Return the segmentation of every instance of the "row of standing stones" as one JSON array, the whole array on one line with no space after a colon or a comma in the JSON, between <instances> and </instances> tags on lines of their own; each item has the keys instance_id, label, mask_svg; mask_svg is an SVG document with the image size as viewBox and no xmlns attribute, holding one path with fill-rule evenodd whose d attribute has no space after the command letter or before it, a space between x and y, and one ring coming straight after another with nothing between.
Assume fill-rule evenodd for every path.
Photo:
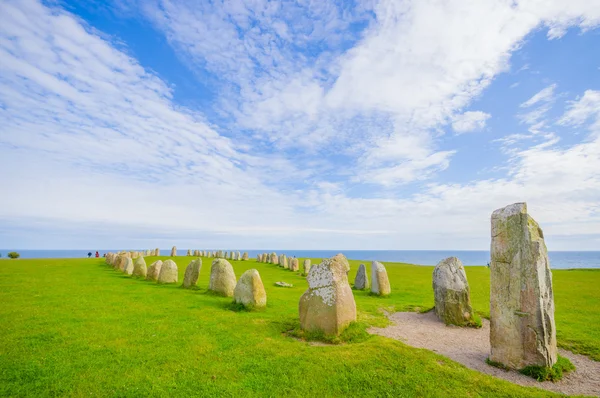
<instances>
[{"instance_id":1,"label":"row of standing stones","mask_svg":"<svg viewBox=\"0 0 600 398\"><path fill-rule=\"evenodd\" d=\"M491 349L490 360L515 370L531 365L550 367L557 362L557 354L552 277L542 230L528 214L526 203L516 203L493 212L491 220L490 305L490 337ZM318 331L331 335L338 335L356 319L356 304L348 279L349 263L342 253L311 267L310 259L304 260L302 274L307 276L308 288L299 300L299 314L302 330ZM474 316L470 300L470 291L464 267L455 256L441 261L434 269L432 279L436 314L443 323L461 326L468 325ZM217 257L212 263L209 290L228 297L234 296L235 302L248 307L266 307L266 294L258 271L254 269L246 271L237 283L232 266L225 258L247 261L248 253L194 251L197 256ZM125 273L161 283L177 283L177 266L172 260L156 261L147 269L143 257L139 256L134 264L131 259L132 253L108 253L106 262ZM364 264L359 266L354 283L354 289L370 289L372 294L385 296L391 293L386 267L375 260L371 265L371 285ZM293 271L299 271L299 260L282 255L264 253L257 255L257 262L275 264ZM196 286L202 263L199 258L192 261L186 269L183 287ZM159 255L158 248L152 254ZM171 254L176 255L175 246Z\"/></svg>"}]
</instances>

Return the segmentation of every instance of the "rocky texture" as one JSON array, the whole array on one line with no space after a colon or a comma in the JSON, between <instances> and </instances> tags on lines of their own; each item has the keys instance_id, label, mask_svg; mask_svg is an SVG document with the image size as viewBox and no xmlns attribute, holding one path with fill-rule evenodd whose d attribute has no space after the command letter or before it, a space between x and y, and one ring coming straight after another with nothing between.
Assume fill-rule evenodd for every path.
<instances>
[{"instance_id":1,"label":"rocky texture","mask_svg":"<svg viewBox=\"0 0 600 398\"><path fill-rule=\"evenodd\" d=\"M155 248L155 252L154 255L156 256L160 256L160 250L159 248Z\"/></svg>"},{"instance_id":2,"label":"rocky texture","mask_svg":"<svg viewBox=\"0 0 600 398\"><path fill-rule=\"evenodd\" d=\"M490 335L491 351L490 360L501 363L508 367L518 369L531 365L545 366L549 367L556 363L557 354L552 277L542 230L539 226L527 213L526 203L517 203L493 212L491 220L490 307Z\"/></svg>"},{"instance_id":3,"label":"rocky texture","mask_svg":"<svg viewBox=\"0 0 600 398\"><path fill-rule=\"evenodd\" d=\"M147 273L146 280L153 281L157 281L162 267L163 262L160 260L158 260L154 262L148 267Z\"/></svg>"},{"instance_id":4,"label":"rocky texture","mask_svg":"<svg viewBox=\"0 0 600 398\"><path fill-rule=\"evenodd\" d=\"M188 249L186 255L187 256L192 256L192 252L191 249Z\"/></svg>"},{"instance_id":5,"label":"rocky texture","mask_svg":"<svg viewBox=\"0 0 600 398\"><path fill-rule=\"evenodd\" d=\"M133 271L134 268L132 259L130 258L126 258L125 261L124 265L123 272L128 275L132 275Z\"/></svg>"},{"instance_id":6,"label":"rocky texture","mask_svg":"<svg viewBox=\"0 0 600 398\"><path fill-rule=\"evenodd\" d=\"M124 271L125 265L127 261L128 257L124 254L119 254L116 258L113 264L113 268L117 269L121 271Z\"/></svg>"},{"instance_id":7,"label":"rocky texture","mask_svg":"<svg viewBox=\"0 0 600 398\"><path fill-rule=\"evenodd\" d=\"M307 280L309 287L300 299L299 308L300 321L302 329L309 331L320 331L329 335L336 335L342 332L351 322L356 321L356 305L347 277L347 261L343 255L339 254L311 268Z\"/></svg>"},{"instance_id":8,"label":"rocky texture","mask_svg":"<svg viewBox=\"0 0 600 398\"><path fill-rule=\"evenodd\" d=\"M158 278L158 283L178 283L178 268L175 262L171 260L165 260L162 264Z\"/></svg>"},{"instance_id":9,"label":"rocky texture","mask_svg":"<svg viewBox=\"0 0 600 398\"><path fill-rule=\"evenodd\" d=\"M249 258L248 253L246 252L244 252L241 259L243 261L247 261Z\"/></svg>"},{"instance_id":10,"label":"rocky texture","mask_svg":"<svg viewBox=\"0 0 600 398\"><path fill-rule=\"evenodd\" d=\"M239 251L238 251L236 255L236 260L243 260L242 255Z\"/></svg>"},{"instance_id":11,"label":"rocky texture","mask_svg":"<svg viewBox=\"0 0 600 398\"><path fill-rule=\"evenodd\" d=\"M136 260L134 264L133 273L132 275L135 277L146 278L147 274L147 268L146 263L144 257L140 256Z\"/></svg>"},{"instance_id":12,"label":"rocky texture","mask_svg":"<svg viewBox=\"0 0 600 398\"><path fill-rule=\"evenodd\" d=\"M305 259L303 262L303 270L302 274L305 276L307 276L310 270L311 266L311 260L309 259Z\"/></svg>"},{"instance_id":13,"label":"rocky texture","mask_svg":"<svg viewBox=\"0 0 600 398\"><path fill-rule=\"evenodd\" d=\"M274 285L280 287L293 287L293 284L291 284L281 281L277 281L279 282L275 282Z\"/></svg>"},{"instance_id":14,"label":"rocky texture","mask_svg":"<svg viewBox=\"0 0 600 398\"><path fill-rule=\"evenodd\" d=\"M202 262L200 258L199 258L190 262L186 269L184 276L183 287L185 288L189 288L197 286L198 281L200 272L202 266Z\"/></svg>"},{"instance_id":15,"label":"rocky texture","mask_svg":"<svg viewBox=\"0 0 600 398\"><path fill-rule=\"evenodd\" d=\"M437 264L433 271L432 284L434 292L435 312L439 319L446 324L451 324L459 326L464 326L470 323L473 319L473 312L470 300L470 291L465 271L463 265L459 259L455 257L449 257Z\"/></svg>"},{"instance_id":16,"label":"rocky texture","mask_svg":"<svg viewBox=\"0 0 600 398\"><path fill-rule=\"evenodd\" d=\"M268 263L269 261L269 255L267 253L263 253L262 257L262 261L265 263Z\"/></svg>"},{"instance_id":17,"label":"rocky texture","mask_svg":"<svg viewBox=\"0 0 600 398\"><path fill-rule=\"evenodd\" d=\"M177 250L176 246L173 246L170 254L171 257L177 256Z\"/></svg>"},{"instance_id":18,"label":"rocky texture","mask_svg":"<svg viewBox=\"0 0 600 398\"><path fill-rule=\"evenodd\" d=\"M295 272L299 271L299 261L298 259L294 257L295 258L291 258L289 262L289 268L290 270Z\"/></svg>"},{"instance_id":19,"label":"rocky texture","mask_svg":"<svg viewBox=\"0 0 600 398\"><path fill-rule=\"evenodd\" d=\"M256 261L260 263L261 261L262 263L262 256L259 254L258 253Z\"/></svg>"},{"instance_id":20,"label":"rocky texture","mask_svg":"<svg viewBox=\"0 0 600 398\"><path fill-rule=\"evenodd\" d=\"M232 266L226 259L215 259L211 266L211 270L209 286L209 290L224 296L229 297L233 296L233 294L236 284L236 277Z\"/></svg>"},{"instance_id":21,"label":"rocky texture","mask_svg":"<svg viewBox=\"0 0 600 398\"><path fill-rule=\"evenodd\" d=\"M371 265L372 280L371 283L371 293L382 296L388 296L391 292L390 284L385 266L379 262L373 261Z\"/></svg>"},{"instance_id":22,"label":"rocky texture","mask_svg":"<svg viewBox=\"0 0 600 398\"><path fill-rule=\"evenodd\" d=\"M279 265L285 269L289 269L289 259L284 254L283 259L283 263Z\"/></svg>"},{"instance_id":23,"label":"rocky texture","mask_svg":"<svg viewBox=\"0 0 600 398\"><path fill-rule=\"evenodd\" d=\"M363 290L369 288L369 282L367 274L366 267L364 264L360 264L357 273L355 277L354 286L355 289Z\"/></svg>"},{"instance_id":24,"label":"rocky texture","mask_svg":"<svg viewBox=\"0 0 600 398\"><path fill-rule=\"evenodd\" d=\"M256 269L250 269L243 273L236 285L234 291L234 299L236 303L242 304L247 308L264 308L266 305L267 299L265 290L261 279L259 273Z\"/></svg>"}]
</instances>

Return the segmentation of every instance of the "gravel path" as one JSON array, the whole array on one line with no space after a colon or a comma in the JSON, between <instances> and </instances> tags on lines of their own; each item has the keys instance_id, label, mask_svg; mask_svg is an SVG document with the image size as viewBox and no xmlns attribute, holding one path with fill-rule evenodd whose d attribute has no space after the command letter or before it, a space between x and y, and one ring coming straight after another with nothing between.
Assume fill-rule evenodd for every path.
<instances>
[{"instance_id":1,"label":"gravel path","mask_svg":"<svg viewBox=\"0 0 600 398\"><path fill-rule=\"evenodd\" d=\"M482 319L483 325L481 329L465 328L445 325L439 321L433 311L423 314L412 312L400 312L389 315L393 325L386 328L369 328L370 333L392 338L399 340L411 346L428 349L445 356L470 368L524 386L530 386L570 395L583 395L600 396L600 363L581 355L574 354L568 351L559 349L560 355L568 358L576 366L576 370L565 375L561 381L555 382L540 382L514 371L505 371L491 366L485 363L490 351L489 332L489 321Z\"/></svg>"}]
</instances>

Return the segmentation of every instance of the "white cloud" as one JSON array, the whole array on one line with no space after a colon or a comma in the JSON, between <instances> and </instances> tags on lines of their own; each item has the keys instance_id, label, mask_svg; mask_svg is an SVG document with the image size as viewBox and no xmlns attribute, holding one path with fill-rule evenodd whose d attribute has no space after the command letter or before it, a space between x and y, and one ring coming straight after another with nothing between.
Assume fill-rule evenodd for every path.
<instances>
[{"instance_id":1,"label":"white cloud","mask_svg":"<svg viewBox=\"0 0 600 398\"><path fill-rule=\"evenodd\" d=\"M543 89L524 102L520 106L524 108L530 107L541 102L548 102L554 99L554 92L556 88L556 84L553 84Z\"/></svg>"},{"instance_id":2,"label":"white cloud","mask_svg":"<svg viewBox=\"0 0 600 398\"><path fill-rule=\"evenodd\" d=\"M490 114L484 112L478 111L469 111L459 115L455 116L452 123L452 127L455 132L459 134L468 132L479 131L483 130L485 126L487 121L491 116Z\"/></svg>"}]
</instances>

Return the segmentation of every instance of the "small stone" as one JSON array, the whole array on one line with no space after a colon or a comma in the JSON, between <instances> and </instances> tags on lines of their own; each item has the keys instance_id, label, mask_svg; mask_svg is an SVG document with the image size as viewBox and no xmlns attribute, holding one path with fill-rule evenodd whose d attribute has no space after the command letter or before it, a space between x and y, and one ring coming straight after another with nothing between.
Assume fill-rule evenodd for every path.
<instances>
[{"instance_id":1,"label":"small stone","mask_svg":"<svg viewBox=\"0 0 600 398\"><path fill-rule=\"evenodd\" d=\"M369 282L366 270L366 266L364 264L360 264L360 265L357 272L354 283L354 288L359 290L368 289L369 287Z\"/></svg>"},{"instance_id":2,"label":"small stone","mask_svg":"<svg viewBox=\"0 0 600 398\"><path fill-rule=\"evenodd\" d=\"M154 262L148 267L147 273L146 280L153 281L157 281L158 279L163 262L160 260L158 260Z\"/></svg>"},{"instance_id":3,"label":"small stone","mask_svg":"<svg viewBox=\"0 0 600 398\"><path fill-rule=\"evenodd\" d=\"M371 293L381 296L388 296L391 292L390 284L385 266L381 262L373 261L371 265L372 280Z\"/></svg>"},{"instance_id":4,"label":"small stone","mask_svg":"<svg viewBox=\"0 0 600 398\"><path fill-rule=\"evenodd\" d=\"M165 260L162 264L158 278L158 283L162 283L166 284L171 283L178 283L178 268L175 262L171 260Z\"/></svg>"},{"instance_id":5,"label":"small stone","mask_svg":"<svg viewBox=\"0 0 600 398\"><path fill-rule=\"evenodd\" d=\"M250 269L243 273L234 290L234 299L237 304L242 304L247 308L265 308L267 299L266 294L262 281L258 272L256 269Z\"/></svg>"},{"instance_id":6,"label":"small stone","mask_svg":"<svg viewBox=\"0 0 600 398\"><path fill-rule=\"evenodd\" d=\"M144 257L140 256L136 260L134 264L133 272L132 276L137 277L146 278L147 274L147 268L146 263Z\"/></svg>"},{"instance_id":7,"label":"small stone","mask_svg":"<svg viewBox=\"0 0 600 398\"><path fill-rule=\"evenodd\" d=\"M293 284L290 284L282 281L278 281L277 283L276 281L274 285L280 287L286 287L288 288L293 287Z\"/></svg>"},{"instance_id":8,"label":"small stone","mask_svg":"<svg viewBox=\"0 0 600 398\"><path fill-rule=\"evenodd\" d=\"M229 298L232 296L236 285L236 277L232 266L226 259L215 259L211 266L211 272L210 277L209 290Z\"/></svg>"},{"instance_id":9,"label":"small stone","mask_svg":"<svg viewBox=\"0 0 600 398\"><path fill-rule=\"evenodd\" d=\"M202 262L200 258L199 258L190 262L186 269L184 276L184 280L183 285L184 288L188 288L197 286L198 281L200 272L202 266Z\"/></svg>"}]
</instances>

